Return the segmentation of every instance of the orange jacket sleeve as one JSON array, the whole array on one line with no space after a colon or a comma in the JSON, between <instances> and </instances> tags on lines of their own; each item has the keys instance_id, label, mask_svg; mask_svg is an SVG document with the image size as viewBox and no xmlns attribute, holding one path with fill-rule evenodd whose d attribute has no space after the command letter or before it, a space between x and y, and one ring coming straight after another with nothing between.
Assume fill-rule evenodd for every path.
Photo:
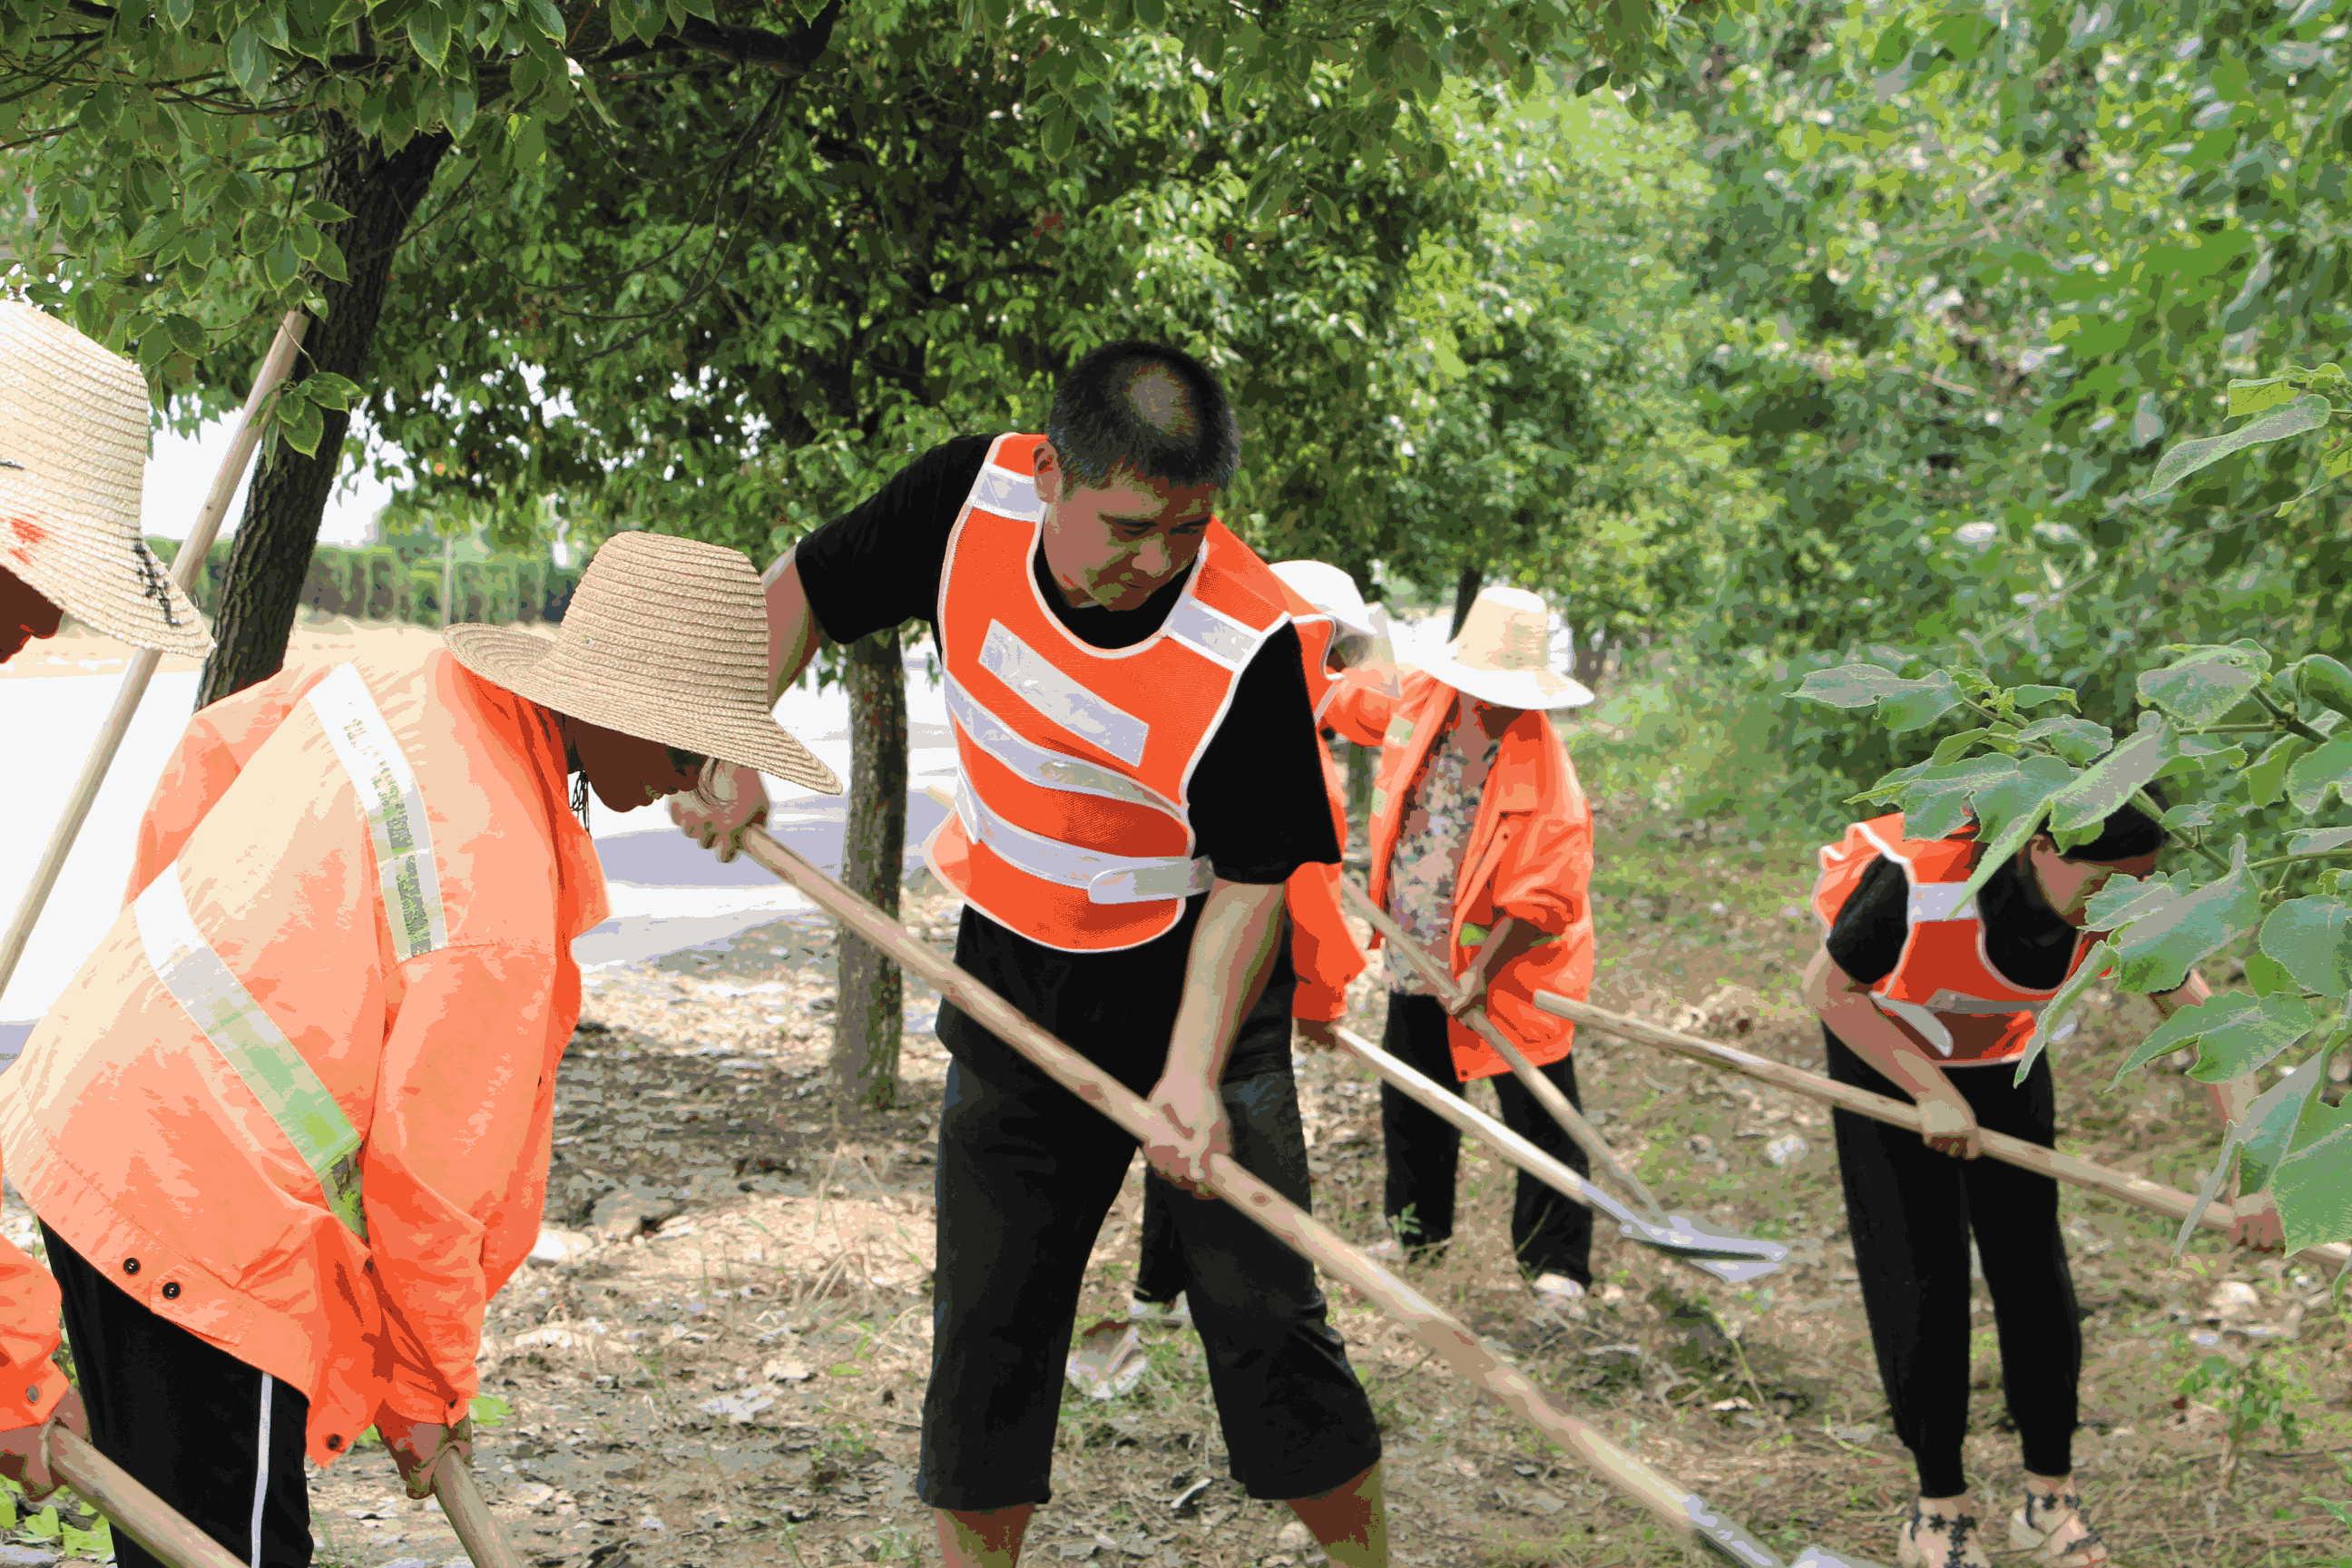
<instances>
[{"instance_id":1,"label":"orange jacket sleeve","mask_svg":"<svg viewBox=\"0 0 2352 1568\"><path fill-rule=\"evenodd\" d=\"M136 899L155 876L176 858L184 842L234 782L257 747L279 726L305 687L292 673L282 673L200 710L190 721L162 773L140 825L126 902Z\"/></svg>"},{"instance_id":2,"label":"orange jacket sleeve","mask_svg":"<svg viewBox=\"0 0 2352 1568\"><path fill-rule=\"evenodd\" d=\"M1355 668L1341 674L1334 682L1319 721L1356 745L1373 748L1382 745L1391 714L1400 698L1393 667L1372 665Z\"/></svg>"},{"instance_id":3,"label":"orange jacket sleeve","mask_svg":"<svg viewBox=\"0 0 2352 1568\"><path fill-rule=\"evenodd\" d=\"M1289 881L1286 891L1292 925L1292 952L1297 979L1292 1013L1295 1019L1332 1023L1346 1016L1346 988L1367 965L1343 914L1338 891L1339 868L1316 862L1301 868Z\"/></svg>"},{"instance_id":4,"label":"orange jacket sleeve","mask_svg":"<svg viewBox=\"0 0 2352 1568\"><path fill-rule=\"evenodd\" d=\"M1565 933L1582 911L1589 894L1594 862L1592 825L1589 808L1580 798L1549 801L1529 815L1507 848L1494 883L1494 902L1498 914L1514 918L1552 937Z\"/></svg>"},{"instance_id":5,"label":"orange jacket sleeve","mask_svg":"<svg viewBox=\"0 0 2352 1568\"><path fill-rule=\"evenodd\" d=\"M46 1421L69 1385L53 1359L60 1340L59 1321L60 1295L54 1279L29 1255L7 1241L0 1240L0 1430L36 1426Z\"/></svg>"},{"instance_id":6,"label":"orange jacket sleeve","mask_svg":"<svg viewBox=\"0 0 2352 1568\"><path fill-rule=\"evenodd\" d=\"M534 1138L547 1047L545 1008L557 965L553 954L508 944L453 945L401 965L402 992L382 1056L375 1114L362 1163L365 1211L394 1356L383 1404L409 1421L451 1422L464 1415L477 1389L476 1364L489 1287L484 1258L491 1225Z\"/></svg>"}]
</instances>

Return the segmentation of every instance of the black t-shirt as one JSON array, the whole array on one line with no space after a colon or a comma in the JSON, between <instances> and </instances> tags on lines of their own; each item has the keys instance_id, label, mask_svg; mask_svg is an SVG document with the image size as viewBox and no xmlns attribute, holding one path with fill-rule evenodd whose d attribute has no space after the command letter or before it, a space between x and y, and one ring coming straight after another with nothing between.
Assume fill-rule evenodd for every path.
<instances>
[{"instance_id":1,"label":"black t-shirt","mask_svg":"<svg viewBox=\"0 0 2352 1568\"><path fill-rule=\"evenodd\" d=\"M1200 757L1188 785L1188 810L1199 853L1225 881L1280 884L1303 864L1339 860L1297 632L1286 625L1266 640L1239 679L1231 706ZM960 925L956 961L1031 1017L1139 1090L1158 1078L1178 1005L1194 927L1205 895L1196 895L1171 932L1136 948L1104 953L1072 953L1034 942L967 907ZM924 453L866 501L803 539L794 556L813 612L828 640L845 643L911 619L935 623L948 539L992 445L989 437L958 437ZM1228 1063L1228 1079L1287 1064L1293 974L1286 936L1278 942L1262 994L1244 1019ZM1179 581L1128 612L1067 605L1046 574L1040 551L1034 568L1045 605L1076 637L1099 648L1129 647L1156 633L1183 592ZM1032 1070L950 1003L941 1005L939 1036L950 1051L992 1078L1022 1077Z\"/></svg>"},{"instance_id":2,"label":"black t-shirt","mask_svg":"<svg viewBox=\"0 0 2352 1568\"><path fill-rule=\"evenodd\" d=\"M2023 990L2053 990L2063 983L2081 932L2051 910L2013 857L1990 877L1978 895L1987 955L1997 972ZM1908 882L1900 865L1882 858L1867 868L1836 919L1824 942L1831 956L1848 975L1871 985L1894 972L1908 933Z\"/></svg>"}]
</instances>

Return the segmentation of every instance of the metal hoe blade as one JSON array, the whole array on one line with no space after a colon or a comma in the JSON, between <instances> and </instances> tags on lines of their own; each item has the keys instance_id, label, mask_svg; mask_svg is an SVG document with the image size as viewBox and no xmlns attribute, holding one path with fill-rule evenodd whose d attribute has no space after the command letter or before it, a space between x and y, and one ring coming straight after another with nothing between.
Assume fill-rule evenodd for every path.
<instances>
[{"instance_id":1,"label":"metal hoe blade","mask_svg":"<svg viewBox=\"0 0 2352 1568\"><path fill-rule=\"evenodd\" d=\"M1672 1215L1663 1223L1651 1222L1588 1180L1583 1184L1594 1206L1617 1222L1622 1235L1658 1250L1688 1258L1738 1259L1764 1265L1745 1277L1750 1278L1780 1266L1789 1253L1785 1244L1717 1231L1684 1215Z\"/></svg>"},{"instance_id":2,"label":"metal hoe blade","mask_svg":"<svg viewBox=\"0 0 2352 1568\"><path fill-rule=\"evenodd\" d=\"M1868 1560L1840 1555L1816 1544L1806 1546L1792 1564L1765 1546L1742 1526L1713 1508L1696 1494L1685 1499L1685 1505L1700 1541L1725 1560L1749 1568L1881 1568Z\"/></svg>"}]
</instances>

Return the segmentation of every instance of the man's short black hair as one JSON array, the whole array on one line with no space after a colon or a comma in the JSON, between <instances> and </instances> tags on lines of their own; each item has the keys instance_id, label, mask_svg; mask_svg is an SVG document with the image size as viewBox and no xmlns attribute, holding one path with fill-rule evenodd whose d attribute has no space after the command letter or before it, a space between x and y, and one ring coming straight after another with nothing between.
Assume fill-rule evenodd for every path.
<instances>
[{"instance_id":1,"label":"man's short black hair","mask_svg":"<svg viewBox=\"0 0 2352 1568\"><path fill-rule=\"evenodd\" d=\"M2168 842L2168 835L2158 820L2136 805L2126 804L2105 818L2097 837L2061 852L2061 858L2069 861L2110 864L2155 853ZM2160 807L2166 804L2150 787L2147 793Z\"/></svg>"},{"instance_id":2,"label":"man's short black hair","mask_svg":"<svg viewBox=\"0 0 2352 1568\"><path fill-rule=\"evenodd\" d=\"M1228 397L1211 370L1197 358L1166 344L1127 339L1097 348L1081 359L1057 384L1046 431L1070 477L1081 486L1103 487L1120 470L1172 486L1207 485L1221 489L1230 483L1238 467L1241 443L1238 423Z\"/></svg>"}]
</instances>

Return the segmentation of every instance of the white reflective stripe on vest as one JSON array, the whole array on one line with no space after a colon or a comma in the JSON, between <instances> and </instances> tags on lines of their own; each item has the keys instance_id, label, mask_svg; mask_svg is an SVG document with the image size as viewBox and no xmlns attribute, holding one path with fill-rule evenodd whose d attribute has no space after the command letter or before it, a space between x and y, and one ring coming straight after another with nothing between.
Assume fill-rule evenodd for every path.
<instances>
[{"instance_id":1,"label":"white reflective stripe on vest","mask_svg":"<svg viewBox=\"0 0 2352 1568\"><path fill-rule=\"evenodd\" d=\"M1188 592L1180 598L1163 624L1166 634L1228 669L1238 670L1245 666L1267 636L1203 603Z\"/></svg>"},{"instance_id":2,"label":"white reflective stripe on vest","mask_svg":"<svg viewBox=\"0 0 2352 1568\"><path fill-rule=\"evenodd\" d=\"M434 861L428 820L414 773L355 666L341 665L312 688L307 697L366 812L379 872L381 896L396 954L403 961L448 945L446 915Z\"/></svg>"},{"instance_id":3,"label":"white reflective stripe on vest","mask_svg":"<svg viewBox=\"0 0 2352 1568\"><path fill-rule=\"evenodd\" d=\"M1097 763L1041 746L1022 736L970 693L952 675L945 675L942 681L948 711L975 744L1020 777L1041 787L1111 798L1159 811L1182 820L1181 808L1132 778Z\"/></svg>"},{"instance_id":4,"label":"white reflective stripe on vest","mask_svg":"<svg viewBox=\"0 0 2352 1568\"><path fill-rule=\"evenodd\" d=\"M1961 897L1966 889L1965 882L1922 882L1910 879L1907 908L1909 920L1915 924L1926 921L1976 921L1979 917L1975 899Z\"/></svg>"},{"instance_id":5,"label":"white reflective stripe on vest","mask_svg":"<svg viewBox=\"0 0 2352 1568\"><path fill-rule=\"evenodd\" d=\"M1042 521L1045 508L1038 496L1034 478L1009 470L991 462L983 463L970 499L971 504L1004 517L1033 522Z\"/></svg>"},{"instance_id":6,"label":"white reflective stripe on vest","mask_svg":"<svg viewBox=\"0 0 2352 1568\"><path fill-rule=\"evenodd\" d=\"M330 1208L353 1234L364 1239L366 1232L357 1159L362 1139L322 1081L199 931L188 909L176 864L164 868L133 904L134 921L149 962L165 988L246 1086L318 1180Z\"/></svg>"},{"instance_id":7,"label":"white reflective stripe on vest","mask_svg":"<svg viewBox=\"0 0 2352 1568\"><path fill-rule=\"evenodd\" d=\"M1125 857L1075 847L1015 826L990 811L965 780L959 779L955 800L958 816L967 836L1014 867L1042 879L1086 890L1091 902L1105 904L1139 903L1182 898L1206 890L1213 881L1213 871L1206 858Z\"/></svg>"},{"instance_id":8,"label":"white reflective stripe on vest","mask_svg":"<svg viewBox=\"0 0 2352 1568\"><path fill-rule=\"evenodd\" d=\"M1148 722L1117 707L1057 667L1000 622L992 620L980 654L980 664L1045 719L1133 766L1140 765L1149 738Z\"/></svg>"},{"instance_id":9,"label":"white reflective stripe on vest","mask_svg":"<svg viewBox=\"0 0 2352 1568\"><path fill-rule=\"evenodd\" d=\"M1957 1045L1940 1015L1993 1016L2027 1013L2038 1018L2049 1005L2049 997L2020 1001L1967 996L1949 992L1938 992L1927 1005L1873 994L1871 1000L1884 1012L1909 1025L1922 1037L1946 1057L1952 1056ZM2048 1043L2059 1043L2074 1034L2078 1020L2070 1016L2049 1039Z\"/></svg>"}]
</instances>

